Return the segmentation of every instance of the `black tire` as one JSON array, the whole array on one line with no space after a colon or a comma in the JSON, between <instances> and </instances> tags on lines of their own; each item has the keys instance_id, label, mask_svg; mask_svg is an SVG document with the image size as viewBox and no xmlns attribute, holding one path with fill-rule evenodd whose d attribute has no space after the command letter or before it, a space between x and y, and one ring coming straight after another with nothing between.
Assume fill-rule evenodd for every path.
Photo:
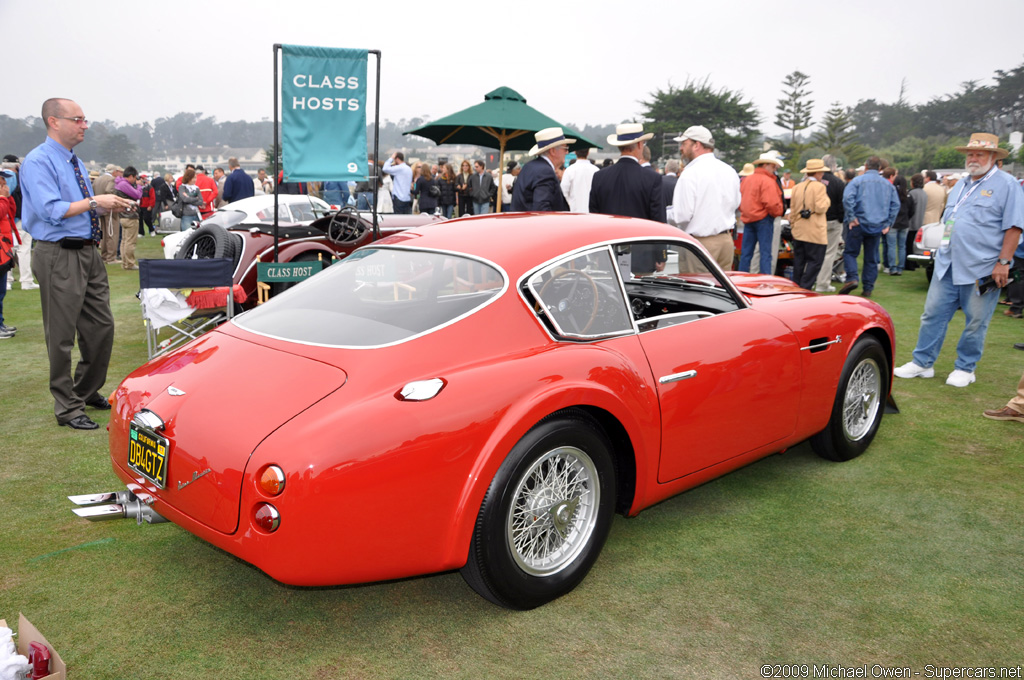
<instances>
[{"instance_id":1,"label":"black tire","mask_svg":"<svg viewBox=\"0 0 1024 680\"><path fill-rule=\"evenodd\" d=\"M479 512L466 565L460 571L469 585L486 599L501 606L521 610L533 609L570 592L582 581L598 557L608 535L615 506L615 471L610 440L594 420L582 412L564 411L540 422L515 445L494 477Z\"/></svg>"},{"instance_id":2,"label":"black tire","mask_svg":"<svg viewBox=\"0 0 1024 680\"><path fill-rule=\"evenodd\" d=\"M175 255L175 259L199 259L230 258L237 262L238 249L233 236L226 230L219 226L207 225L194 230L183 242Z\"/></svg>"},{"instance_id":3,"label":"black tire","mask_svg":"<svg viewBox=\"0 0 1024 680\"><path fill-rule=\"evenodd\" d=\"M858 456L866 450L876 434L884 413L891 372L884 350L878 340L870 336L863 336L856 342L844 365L829 422L825 429L812 437L810 441L814 451L823 458L834 461L846 461Z\"/></svg>"}]
</instances>

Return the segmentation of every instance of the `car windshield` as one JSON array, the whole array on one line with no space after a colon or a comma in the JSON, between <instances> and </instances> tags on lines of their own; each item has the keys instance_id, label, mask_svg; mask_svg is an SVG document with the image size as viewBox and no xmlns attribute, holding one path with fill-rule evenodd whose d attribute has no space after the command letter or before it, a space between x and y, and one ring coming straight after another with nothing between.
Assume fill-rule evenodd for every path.
<instances>
[{"instance_id":1,"label":"car windshield","mask_svg":"<svg viewBox=\"0 0 1024 680\"><path fill-rule=\"evenodd\" d=\"M392 248L375 248L358 251L303 283L238 318L236 324L253 332L296 342L339 347L378 347L406 341L451 323L477 310L499 296L507 286L505 274L490 264L457 254Z\"/></svg>"}]
</instances>

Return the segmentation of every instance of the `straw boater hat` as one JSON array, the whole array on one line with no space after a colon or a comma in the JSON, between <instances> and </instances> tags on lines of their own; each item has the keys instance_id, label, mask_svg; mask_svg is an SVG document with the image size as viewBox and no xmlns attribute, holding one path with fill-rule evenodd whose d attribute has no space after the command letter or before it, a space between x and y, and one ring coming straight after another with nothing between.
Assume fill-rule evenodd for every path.
<instances>
[{"instance_id":1,"label":"straw boater hat","mask_svg":"<svg viewBox=\"0 0 1024 680\"><path fill-rule=\"evenodd\" d=\"M1005 158L1009 155L1008 151L997 146L999 141L998 136L988 133L975 133L971 135L968 145L955 147L956 151L964 153L971 151L990 151L995 153L994 159L997 160Z\"/></svg>"},{"instance_id":2,"label":"straw boater hat","mask_svg":"<svg viewBox=\"0 0 1024 680\"><path fill-rule=\"evenodd\" d=\"M772 163L781 168L784 164L777 156L777 152L767 152L762 154L753 162L753 166Z\"/></svg>"},{"instance_id":3,"label":"straw boater hat","mask_svg":"<svg viewBox=\"0 0 1024 680\"><path fill-rule=\"evenodd\" d=\"M741 177L745 177L750 175L754 173L755 169L753 163L745 163L742 169L738 174Z\"/></svg>"},{"instance_id":4,"label":"straw boater hat","mask_svg":"<svg viewBox=\"0 0 1024 680\"><path fill-rule=\"evenodd\" d=\"M643 133L643 124L635 123L624 123L616 126L616 133L607 137L607 141L611 145L619 147L630 145L653 138L654 133Z\"/></svg>"},{"instance_id":5,"label":"straw boater hat","mask_svg":"<svg viewBox=\"0 0 1024 680\"><path fill-rule=\"evenodd\" d=\"M822 159L811 159L806 162L806 167L801 170L801 174L806 175L827 171L828 169L825 165Z\"/></svg>"},{"instance_id":6,"label":"straw boater hat","mask_svg":"<svg viewBox=\"0 0 1024 680\"><path fill-rule=\"evenodd\" d=\"M528 155L533 156L539 155L552 148L562 145L568 146L576 141L575 139L566 138L561 127L553 127L540 130L535 135L536 144L530 150Z\"/></svg>"}]
</instances>

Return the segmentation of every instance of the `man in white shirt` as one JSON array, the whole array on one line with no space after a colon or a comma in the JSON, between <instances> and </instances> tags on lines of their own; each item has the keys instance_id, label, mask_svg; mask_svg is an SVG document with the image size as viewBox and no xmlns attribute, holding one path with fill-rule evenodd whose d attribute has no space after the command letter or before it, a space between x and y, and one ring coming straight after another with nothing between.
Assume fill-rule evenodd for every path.
<instances>
[{"instance_id":1,"label":"man in white shirt","mask_svg":"<svg viewBox=\"0 0 1024 680\"><path fill-rule=\"evenodd\" d=\"M697 125L690 127L679 137L674 140L680 143L680 152L687 165L676 183L673 198L672 212L669 221L699 240L724 270L731 270L734 254L734 246L730 232L736 224L736 213L741 200L739 178L735 170L714 156L714 140L709 130L703 126Z\"/></svg>"},{"instance_id":2,"label":"man in white shirt","mask_svg":"<svg viewBox=\"0 0 1024 680\"><path fill-rule=\"evenodd\" d=\"M577 159L563 173L561 184L561 189L569 205L570 212L579 213L589 213L589 201L593 177L599 170L588 158L590 149L585 148L576 151Z\"/></svg>"}]
</instances>

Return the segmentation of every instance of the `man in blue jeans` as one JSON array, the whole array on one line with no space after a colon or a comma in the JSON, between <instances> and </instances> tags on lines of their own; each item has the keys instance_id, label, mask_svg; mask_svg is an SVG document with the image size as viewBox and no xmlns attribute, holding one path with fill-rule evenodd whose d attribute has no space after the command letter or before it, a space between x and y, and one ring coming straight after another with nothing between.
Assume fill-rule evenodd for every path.
<instances>
[{"instance_id":1,"label":"man in blue jeans","mask_svg":"<svg viewBox=\"0 0 1024 680\"><path fill-rule=\"evenodd\" d=\"M942 242L936 254L933 277L928 291L913 360L895 369L894 374L900 378L931 378L951 319L958 309L963 309L966 324L958 343L954 368L945 384L964 388L975 381L975 368L982 355L987 330L1000 295L1000 288L1007 284L1012 260L1024 226L1024 193L1014 178L997 167L994 162L1007 156L1009 152L998 147L998 136L986 133L974 133L967 146L955 148L966 154L967 177L958 181L950 193L941 221L945 226Z\"/></svg>"},{"instance_id":2,"label":"man in blue jeans","mask_svg":"<svg viewBox=\"0 0 1024 680\"><path fill-rule=\"evenodd\" d=\"M843 255L847 279L838 294L848 294L859 286L857 260L862 244L864 249L863 266L863 297L870 297L878 274L879 239L887 233L898 215L900 204L897 192L890 182L880 175L881 159L874 155L865 162L865 174L855 178L846 186L843 197L843 206L849 227Z\"/></svg>"}]
</instances>

